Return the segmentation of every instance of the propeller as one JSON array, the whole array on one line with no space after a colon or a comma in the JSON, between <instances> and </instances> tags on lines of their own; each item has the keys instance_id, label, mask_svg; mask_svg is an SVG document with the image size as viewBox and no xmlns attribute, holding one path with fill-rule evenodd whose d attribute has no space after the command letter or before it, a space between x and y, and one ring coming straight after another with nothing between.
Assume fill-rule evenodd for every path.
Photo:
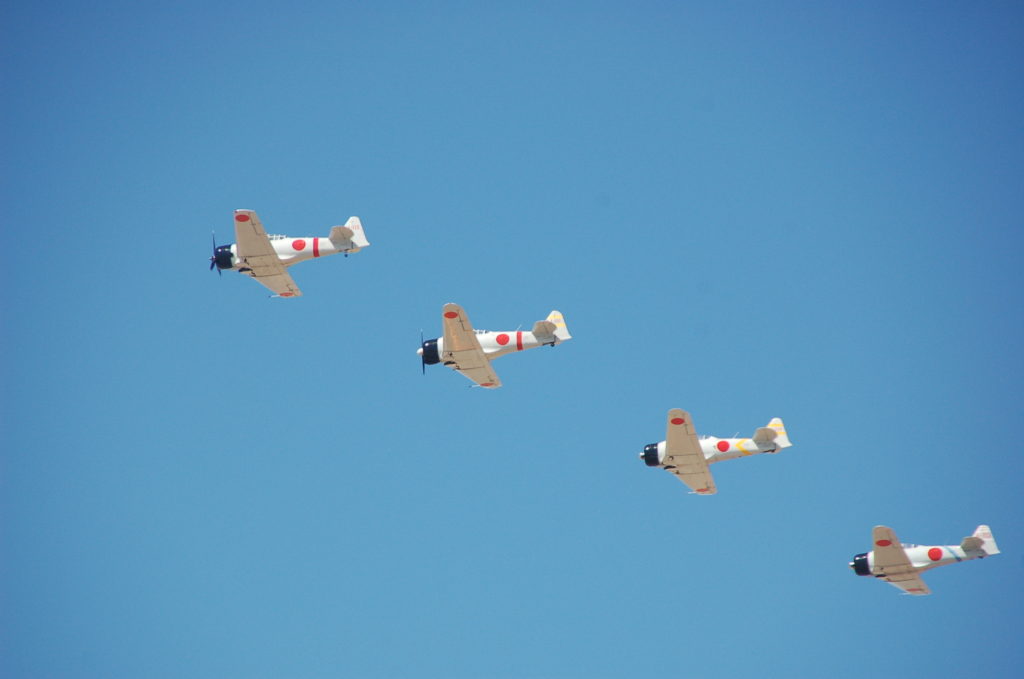
<instances>
[{"instance_id":1,"label":"propeller","mask_svg":"<svg viewBox=\"0 0 1024 679\"><path fill-rule=\"evenodd\" d=\"M421 337L420 348L419 352L421 359L421 372L425 377L426 359L425 353L423 349L424 339L423 331L421 328Z\"/></svg>"},{"instance_id":2,"label":"propeller","mask_svg":"<svg viewBox=\"0 0 1024 679\"><path fill-rule=\"evenodd\" d=\"M213 252L213 256L211 256L210 261L210 270L213 270L216 266L216 261L217 247L215 237L215 232L211 232ZM223 274L218 266L217 270L219 275L219 276Z\"/></svg>"}]
</instances>

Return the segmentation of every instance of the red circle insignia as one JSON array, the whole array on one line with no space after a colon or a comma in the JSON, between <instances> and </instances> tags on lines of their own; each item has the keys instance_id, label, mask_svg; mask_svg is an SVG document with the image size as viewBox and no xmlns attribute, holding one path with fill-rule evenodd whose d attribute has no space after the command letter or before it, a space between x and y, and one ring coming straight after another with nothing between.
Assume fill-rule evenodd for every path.
<instances>
[{"instance_id":1,"label":"red circle insignia","mask_svg":"<svg viewBox=\"0 0 1024 679\"><path fill-rule=\"evenodd\" d=\"M724 452L728 451L730 447L730 443L727 441L720 441L716 444L719 451Z\"/></svg>"},{"instance_id":2,"label":"red circle insignia","mask_svg":"<svg viewBox=\"0 0 1024 679\"><path fill-rule=\"evenodd\" d=\"M293 241L292 246L294 250L299 251L305 249L306 245L306 241L303 239L297 239Z\"/></svg>"},{"instance_id":3,"label":"red circle insignia","mask_svg":"<svg viewBox=\"0 0 1024 679\"><path fill-rule=\"evenodd\" d=\"M681 417L677 417L670 420L673 425L680 425L684 424L685 420Z\"/></svg>"},{"instance_id":4,"label":"red circle insignia","mask_svg":"<svg viewBox=\"0 0 1024 679\"><path fill-rule=\"evenodd\" d=\"M249 215L245 214L239 214L234 218L239 222L246 222L250 220L250 219Z\"/></svg>"},{"instance_id":5,"label":"red circle insignia","mask_svg":"<svg viewBox=\"0 0 1024 679\"><path fill-rule=\"evenodd\" d=\"M934 547L928 550L928 556L930 560L935 561L939 561L942 557L943 552L939 547Z\"/></svg>"}]
</instances>

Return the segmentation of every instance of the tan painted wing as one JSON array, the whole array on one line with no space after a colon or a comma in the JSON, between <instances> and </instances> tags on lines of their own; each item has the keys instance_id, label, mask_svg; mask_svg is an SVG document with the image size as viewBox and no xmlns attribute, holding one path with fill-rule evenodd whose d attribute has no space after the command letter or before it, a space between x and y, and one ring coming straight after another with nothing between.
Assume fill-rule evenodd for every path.
<instances>
[{"instance_id":1,"label":"tan painted wing","mask_svg":"<svg viewBox=\"0 0 1024 679\"><path fill-rule=\"evenodd\" d=\"M441 362L464 375L480 386L491 389L501 387L501 382L493 370L489 360L484 353L467 316L464 310L458 304L450 303L444 306L442 314L443 332L443 349L440 355Z\"/></svg>"},{"instance_id":2,"label":"tan painted wing","mask_svg":"<svg viewBox=\"0 0 1024 679\"><path fill-rule=\"evenodd\" d=\"M873 548L873 574L882 578L890 584L911 595L926 595L931 593L906 555L903 547L892 529L885 526L875 526L872 533Z\"/></svg>"},{"instance_id":3,"label":"tan painted wing","mask_svg":"<svg viewBox=\"0 0 1024 679\"><path fill-rule=\"evenodd\" d=\"M696 493L706 495L715 494L717 490L707 462L698 439L689 413L680 409L673 409L668 412L664 463L665 469L673 473Z\"/></svg>"},{"instance_id":4,"label":"tan painted wing","mask_svg":"<svg viewBox=\"0 0 1024 679\"><path fill-rule=\"evenodd\" d=\"M886 582L894 586L911 595L930 595L931 591L920 576L915 575L907 576L899 580L892 578L885 578Z\"/></svg>"},{"instance_id":5,"label":"tan painted wing","mask_svg":"<svg viewBox=\"0 0 1024 679\"><path fill-rule=\"evenodd\" d=\"M277 295L284 297L294 297L301 296L301 291L287 272L286 268L274 250L266 233L256 213L250 210L235 210L235 222L237 253L243 272L268 288Z\"/></svg>"}]
</instances>

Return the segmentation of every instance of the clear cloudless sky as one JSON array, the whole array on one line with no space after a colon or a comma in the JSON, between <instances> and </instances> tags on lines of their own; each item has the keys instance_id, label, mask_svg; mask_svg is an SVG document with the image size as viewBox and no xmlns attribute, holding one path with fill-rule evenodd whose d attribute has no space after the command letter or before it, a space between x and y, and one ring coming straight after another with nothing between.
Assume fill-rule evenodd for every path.
<instances>
[{"instance_id":1,"label":"clear cloudless sky","mask_svg":"<svg viewBox=\"0 0 1024 679\"><path fill-rule=\"evenodd\" d=\"M1024 669L1023 445L1024 9L1019 2L184 2L9 2L0 13L3 271L0 496L0 675L11 678L265 677L478 678L1020 676ZM372 246L355 256L300 264L291 271L305 296L278 300L241 274L209 272L210 234L231 243L233 209L256 209L270 233L314 236L359 214ZM494 363L506 386L491 392L438 365L420 375L418 336L436 337L444 302L462 303L477 328L517 329L561 309L575 339ZM780 415L795 445L782 453L714 465L719 495L702 498L636 458L644 445L662 438L668 408L687 408L702 434L746 435ZM928 573L933 597L909 597L846 568L881 523L909 542L956 545L980 523L991 525L1003 554Z\"/></svg>"}]
</instances>

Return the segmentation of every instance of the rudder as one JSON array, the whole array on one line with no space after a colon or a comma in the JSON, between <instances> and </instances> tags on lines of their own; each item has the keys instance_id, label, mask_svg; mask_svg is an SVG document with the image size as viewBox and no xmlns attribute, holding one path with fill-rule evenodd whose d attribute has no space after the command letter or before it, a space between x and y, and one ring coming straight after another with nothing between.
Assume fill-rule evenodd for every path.
<instances>
[{"instance_id":1,"label":"rudder","mask_svg":"<svg viewBox=\"0 0 1024 679\"><path fill-rule=\"evenodd\" d=\"M562 313L553 309L546 319L548 321L554 324L556 328L553 334L561 341L565 341L571 339L572 337L568 330Z\"/></svg>"},{"instance_id":2,"label":"rudder","mask_svg":"<svg viewBox=\"0 0 1024 679\"><path fill-rule=\"evenodd\" d=\"M782 418L773 418L767 426L769 428L776 432L776 436L775 441L779 449L787 448L792 445L789 439Z\"/></svg>"},{"instance_id":3,"label":"rudder","mask_svg":"<svg viewBox=\"0 0 1024 679\"><path fill-rule=\"evenodd\" d=\"M980 549L984 551L986 555L990 556L1001 553L992 534L990 527L986 525L979 525L971 537L980 539L981 543Z\"/></svg>"},{"instance_id":4,"label":"rudder","mask_svg":"<svg viewBox=\"0 0 1024 679\"><path fill-rule=\"evenodd\" d=\"M370 245L365 235L360 218L356 216L351 216L344 226L336 226L332 228L330 233L329 238L337 249L344 252L357 252L361 249Z\"/></svg>"}]
</instances>

